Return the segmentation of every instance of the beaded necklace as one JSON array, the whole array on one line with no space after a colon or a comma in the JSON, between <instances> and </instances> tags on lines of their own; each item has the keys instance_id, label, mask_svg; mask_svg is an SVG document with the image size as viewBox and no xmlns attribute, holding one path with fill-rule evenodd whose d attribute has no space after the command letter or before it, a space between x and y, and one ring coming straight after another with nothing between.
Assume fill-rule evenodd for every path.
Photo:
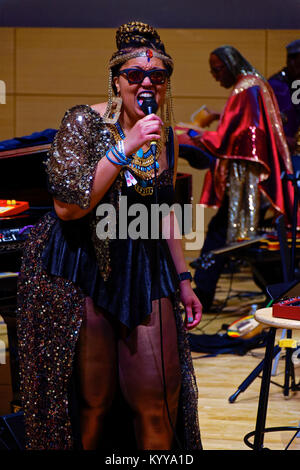
<instances>
[{"instance_id":1,"label":"beaded necklace","mask_svg":"<svg viewBox=\"0 0 300 470\"><path fill-rule=\"evenodd\" d=\"M154 169L159 170L159 165L158 160L161 152L162 144L160 139L157 146L157 156L155 161L154 157L150 148L145 151L141 148L136 151L133 155L132 161L127 165L138 179L134 185L135 190L142 195L149 195L153 194L153 185ZM125 135L119 122L116 122L113 126L117 132L113 132L116 143L119 139L125 140Z\"/></svg>"}]
</instances>

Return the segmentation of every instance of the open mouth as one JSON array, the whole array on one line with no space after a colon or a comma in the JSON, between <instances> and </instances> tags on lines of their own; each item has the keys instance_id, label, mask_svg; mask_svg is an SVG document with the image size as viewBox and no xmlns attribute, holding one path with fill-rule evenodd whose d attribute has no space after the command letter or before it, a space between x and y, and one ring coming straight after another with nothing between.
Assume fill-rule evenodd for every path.
<instances>
[{"instance_id":1,"label":"open mouth","mask_svg":"<svg viewBox=\"0 0 300 470\"><path fill-rule=\"evenodd\" d=\"M143 103L144 99L154 98L154 93L150 91L144 91L140 93L139 93L137 97L137 101L140 107Z\"/></svg>"}]
</instances>

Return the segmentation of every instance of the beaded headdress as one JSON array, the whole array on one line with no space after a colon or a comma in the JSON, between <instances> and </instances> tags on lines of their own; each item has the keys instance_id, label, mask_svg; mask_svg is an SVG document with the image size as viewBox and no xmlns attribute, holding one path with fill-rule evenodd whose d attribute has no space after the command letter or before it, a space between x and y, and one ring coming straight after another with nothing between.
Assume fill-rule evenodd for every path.
<instances>
[{"instance_id":1,"label":"beaded headdress","mask_svg":"<svg viewBox=\"0 0 300 470\"><path fill-rule=\"evenodd\" d=\"M170 57L163 54L157 51L149 49L144 50L139 49L131 52L122 51L110 60L109 64L111 68L117 65L124 63L129 60L136 57L148 57L148 59L152 57L156 57L160 59L167 64L173 67L173 61Z\"/></svg>"},{"instance_id":2,"label":"beaded headdress","mask_svg":"<svg viewBox=\"0 0 300 470\"><path fill-rule=\"evenodd\" d=\"M170 77L173 71L173 59L165 52L165 48L156 30L150 25L137 21L133 21L119 27L116 33L116 40L117 50L112 56L109 62L109 76L108 103L106 111L103 118L106 123L115 123L118 119L120 113L122 102L120 98L116 96L113 86L113 77L121 65L133 58L140 57L147 57L149 61L153 57L159 58L165 65L168 72L168 80L165 106L161 110L161 116L166 126L170 126L174 116L173 112L171 90Z\"/></svg>"}]
</instances>

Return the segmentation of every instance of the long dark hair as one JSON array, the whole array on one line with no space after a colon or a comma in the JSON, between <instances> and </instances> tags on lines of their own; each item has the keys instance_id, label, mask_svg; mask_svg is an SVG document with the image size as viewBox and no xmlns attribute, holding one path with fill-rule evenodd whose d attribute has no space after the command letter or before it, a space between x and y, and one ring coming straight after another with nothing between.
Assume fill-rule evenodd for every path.
<instances>
[{"instance_id":1,"label":"long dark hair","mask_svg":"<svg viewBox=\"0 0 300 470\"><path fill-rule=\"evenodd\" d=\"M236 79L240 75L245 75L249 74L261 76L259 77L263 79L265 78L259 73L255 67L251 65L237 49L232 46L225 45L215 49L210 53L215 55L225 64L228 69Z\"/></svg>"}]
</instances>

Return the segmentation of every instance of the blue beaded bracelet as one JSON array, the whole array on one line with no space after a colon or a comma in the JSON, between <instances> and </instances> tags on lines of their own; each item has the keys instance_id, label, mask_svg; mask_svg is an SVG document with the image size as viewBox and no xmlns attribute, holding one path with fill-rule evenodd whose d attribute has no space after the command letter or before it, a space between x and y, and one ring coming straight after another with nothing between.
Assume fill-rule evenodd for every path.
<instances>
[{"instance_id":1,"label":"blue beaded bracelet","mask_svg":"<svg viewBox=\"0 0 300 470\"><path fill-rule=\"evenodd\" d=\"M123 160L125 164L129 164L132 160L133 159L133 155L126 156L125 152L124 145L123 141L119 141L113 148L113 149L118 155L121 161L122 160Z\"/></svg>"},{"instance_id":2,"label":"blue beaded bracelet","mask_svg":"<svg viewBox=\"0 0 300 470\"><path fill-rule=\"evenodd\" d=\"M124 165L127 165L131 160L127 158L125 154L120 153L116 148L115 146L114 146L110 149L112 153L116 158L116 159Z\"/></svg>"},{"instance_id":3,"label":"blue beaded bracelet","mask_svg":"<svg viewBox=\"0 0 300 470\"><path fill-rule=\"evenodd\" d=\"M106 158L112 163L118 165L123 166L123 163L111 159L108 154L110 153L111 149L109 149L106 153Z\"/></svg>"},{"instance_id":4,"label":"blue beaded bracelet","mask_svg":"<svg viewBox=\"0 0 300 470\"><path fill-rule=\"evenodd\" d=\"M112 163L122 166L126 166L127 165L132 161L132 157L128 157L123 153L122 153L118 150L116 146L112 146L106 153L106 156L108 160ZM114 156L116 159L116 161L111 159L108 154L109 154L110 151Z\"/></svg>"}]
</instances>

